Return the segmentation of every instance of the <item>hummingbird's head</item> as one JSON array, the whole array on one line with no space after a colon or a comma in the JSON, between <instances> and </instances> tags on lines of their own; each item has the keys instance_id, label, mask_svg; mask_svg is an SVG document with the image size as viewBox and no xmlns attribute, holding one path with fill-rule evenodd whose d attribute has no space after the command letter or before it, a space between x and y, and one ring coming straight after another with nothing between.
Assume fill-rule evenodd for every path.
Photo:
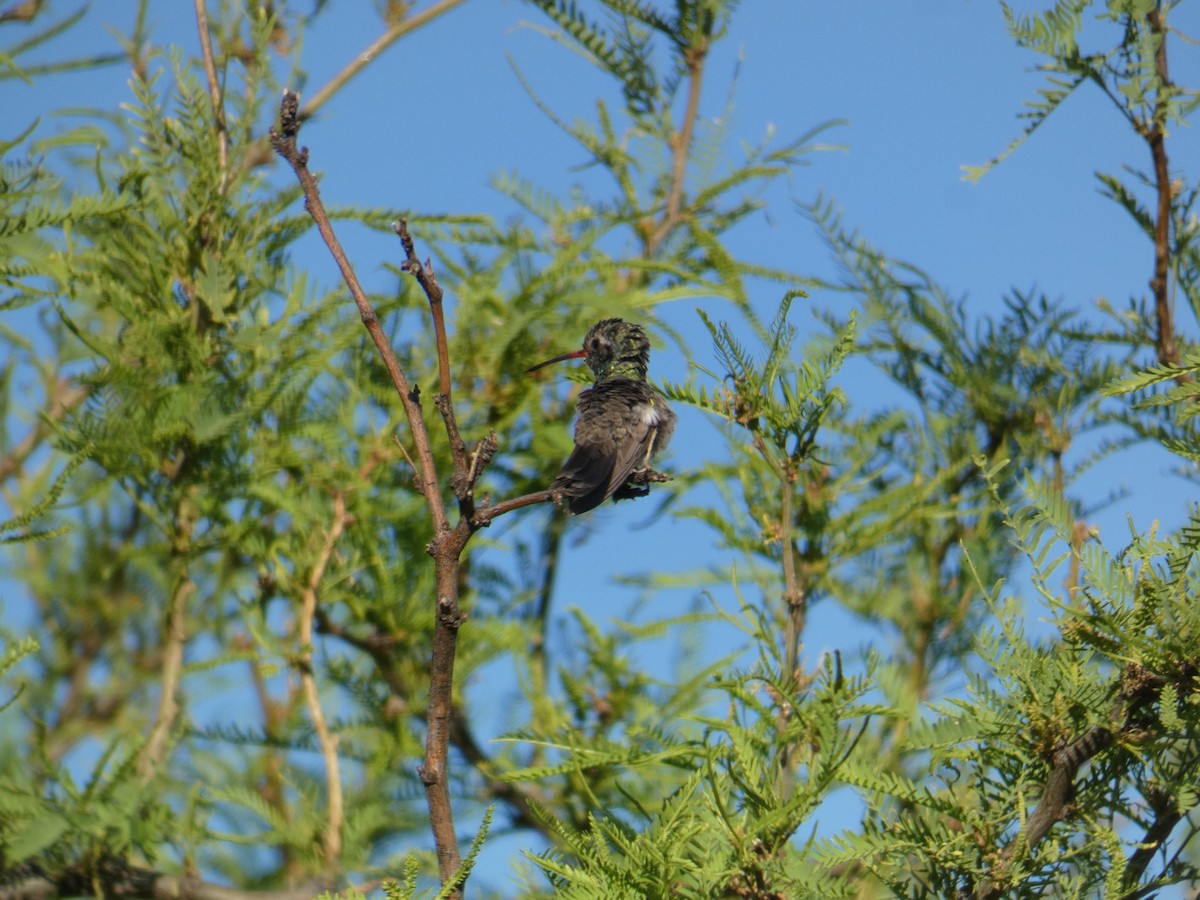
<instances>
[{"instance_id":1,"label":"hummingbird's head","mask_svg":"<svg viewBox=\"0 0 1200 900\"><path fill-rule=\"evenodd\" d=\"M618 318L609 318L596 323L587 333L581 349L552 358L529 369L532 372L549 364L570 359L583 358L593 373L597 381L609 378L625 378L646 381L649 357L649 341L642 327Z\"/></svg>"}]
</instances>

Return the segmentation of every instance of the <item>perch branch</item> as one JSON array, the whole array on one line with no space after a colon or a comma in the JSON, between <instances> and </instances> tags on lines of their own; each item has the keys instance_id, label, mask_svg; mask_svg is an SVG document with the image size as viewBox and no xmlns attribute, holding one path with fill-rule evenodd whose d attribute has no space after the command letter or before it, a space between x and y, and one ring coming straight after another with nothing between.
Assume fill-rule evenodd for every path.
<instances>
[{"instance_id":1,"label":"perch branch","mask_svg":"<svg viewBox=\"0 0 1200 900\"><path fill-rule=\"evenodd\" d=\"M472 522L475 527L487 527L495 519L511 511L528 506L555 500L554 492L547 490L543 490L509 499L492 506L487 499L476 510Z\"/></svg>"}]
</instances>

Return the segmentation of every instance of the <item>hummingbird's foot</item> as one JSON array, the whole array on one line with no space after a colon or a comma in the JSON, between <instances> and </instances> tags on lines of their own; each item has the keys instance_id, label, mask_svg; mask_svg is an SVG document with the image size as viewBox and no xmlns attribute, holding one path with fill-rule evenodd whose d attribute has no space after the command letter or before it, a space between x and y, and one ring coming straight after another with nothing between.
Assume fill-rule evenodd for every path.
<instances>
[{"instance_id":1,"label":"hummingbird's foot","mask_svg":"<svg viewBox=\"0 0 1200 900\"><path fill-rule=\"evenodd\" d=\"M671 476L657 471L647 465L632 472L626 482L626 486L633 485L645 486L651 483L659 483L666 482L671 480Z\"/></svg>"},{"instance_id":2,"label":"hummingbird's foot","mask_svg":"<svg viewBox=\"0 0 1200 900\"><path fill-rule=\"evenodd\" d=\"M670 476L646 466L632 472L624 484L613 493L613 500L631 499L648 496L650 492L648 484L665 482L671 480Z\"/></svg>"}]
</instances>

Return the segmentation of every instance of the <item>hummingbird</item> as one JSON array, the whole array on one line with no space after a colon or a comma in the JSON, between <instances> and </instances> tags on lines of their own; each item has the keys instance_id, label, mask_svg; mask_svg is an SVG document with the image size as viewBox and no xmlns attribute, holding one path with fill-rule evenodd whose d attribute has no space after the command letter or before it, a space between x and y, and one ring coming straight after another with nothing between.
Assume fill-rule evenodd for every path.
<instances>
[{"instance_id":1,"label":"hummingbird","mask_svg":"<svg viewBox=\"0 0 1200 900\"><path fill-rule=\"evenodd\" d=\"M579 395L574 449L550 487L557 500L565 499L572 515L589 511L611 496L618 500L648 495L648 483L669 480L649 466L652 458L666 448L675 427L676 416L658 390L647 382L650 343L642 327L616 317L597 322L586 334L581 349L558 356L530 368L528 373L563 360L583 358L595 377L594 384Z\"/></svg>"}]
</instances>

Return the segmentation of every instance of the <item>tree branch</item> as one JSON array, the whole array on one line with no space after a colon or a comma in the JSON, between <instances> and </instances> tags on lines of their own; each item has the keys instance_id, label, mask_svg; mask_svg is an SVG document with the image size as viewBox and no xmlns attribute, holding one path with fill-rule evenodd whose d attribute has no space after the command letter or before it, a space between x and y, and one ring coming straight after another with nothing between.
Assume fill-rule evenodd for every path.
<instances>
[{"instance_id":1,"label":"tree branch","mask_svg":"<svg viewBox=\"0 0 1200 900\"><path fill-rule=\"evenodd\" d=\"M472 487L492 458L498 444L494 433L481 440L470 460L456 423L452 405L450 365L441 289L429 263L420 264L405 220L393 226L405 249L406 261L403 268L415 277L429 300L434 325L441 392L435 400L450 440L454 471L452 485L459 503L460 518L452 529L441 495L430 441L415 388L410 387L374 311L334 232L319 195L316 180L307 166L309 151L297 147L296 139L301 123L298 94L286 90L281 101L279 127L270 129L271 146L291 165L302 186L306 207L337 264L403 404L413 437L418 489L425 498L434 527L434 536L426 547L435 564L435 624L432 639L425 756L417 770L425 789L441 880L452 898L462 897L461 854L454 825L448 774L449 745L454 725L453 680L458 631L467 617L458 609L463 551L474 532L505 512L552 498L548 491L511 500L486 510L475 510Z\"/></svg>"},{"instance_id":2,"label":"tree branch","mask_svg":"<svg viewBox=\"0 0 1200 900\"><path fill-rule=\"evenodd\" d=\"M1136 887L1143 873L1156 853L1158 853L1176 826L1183 819L1183 812L1177 809L1169 797L1168 803L1155 810L1155 818L1140 842L1138 848L1129 856L1123 878L1123 886L1128 896L1137 896L1141 891Z\"/></svg>"},{"instance_id":3,"label":"tree branch","mask_svg":"<svg viewBox=\"0 0 1200 900\"><path fill-rule=\"evenodd\" d=\"M1075 776L1084 764L1115 743L1119 737L1129 736L1146 728L1144 708L1154 702L1167 679L1131 663L1122 671L1122 689L1110 718L1116 725L1094 725L1069 744L1053 754L1051 768L1038 803L1021 832L1004 851L990 878L981 882L974 894L975 900L993 900L1004 893L1002 883L1007 869L1014 859L1032 850L1046 835L1054 824L1067 816L1075 785Z\"/></svg>"},{"instance_id":4,"label":"tree branch","mask_svg":"<svg viewBox=\"0 0 1200 900\"><path fill-rule=\"evenodd\" d=\"M272 146L292 167L302 186L306 207L337 264L404 407L412 434L416 457L418 489L426 501L434 528L434 538L427 547L435 563L436 609L431 659L425 759L418 770L425 788L441 881L446 886L460 869L461 860L448 786L448 722L450 714L457 632L465 618L458 610L458 584L459 556L471 531L465 519L452 531L441 497L432 449L416 390L410 387L374 311L334 232L320 197L316 181L307 165L308 151L297 147L296 139L300 126L298 94L285 90L281 103L279 128L270 130ZM461 898L461 885L450 896Z\"/></svg>"}]
</instances>

